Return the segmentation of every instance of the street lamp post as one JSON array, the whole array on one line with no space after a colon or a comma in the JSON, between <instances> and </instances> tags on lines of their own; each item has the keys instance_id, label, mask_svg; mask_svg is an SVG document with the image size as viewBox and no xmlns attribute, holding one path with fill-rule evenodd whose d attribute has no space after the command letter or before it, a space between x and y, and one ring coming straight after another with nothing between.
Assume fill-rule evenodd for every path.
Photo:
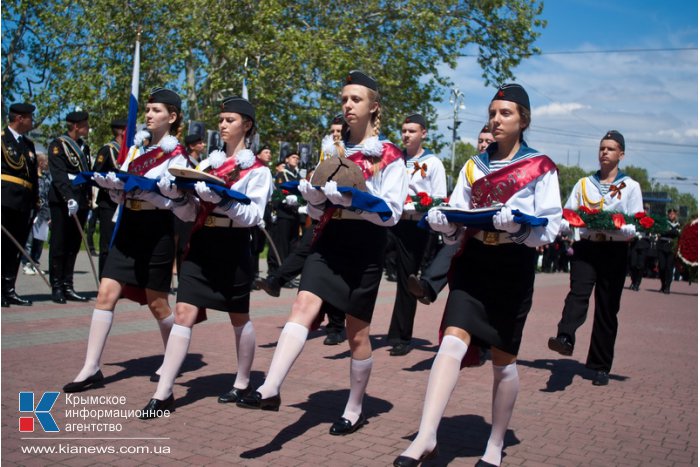
<instances>
[{"instance_id":1,"label":"street lamp post","mask_svg":"<svg viewBox=\"0 0 700 467\"><path fill-rule=\"evenodd\" d=\"M452 143L451 166L450 174L454 173L457 134L457 129L461 123L458 119L458 111L465 108L463 101L464 101L464 95L456 86L451 92L450 102L453 106L453 126L449 129L452 129Z\"/></svg>"}]
</instances>

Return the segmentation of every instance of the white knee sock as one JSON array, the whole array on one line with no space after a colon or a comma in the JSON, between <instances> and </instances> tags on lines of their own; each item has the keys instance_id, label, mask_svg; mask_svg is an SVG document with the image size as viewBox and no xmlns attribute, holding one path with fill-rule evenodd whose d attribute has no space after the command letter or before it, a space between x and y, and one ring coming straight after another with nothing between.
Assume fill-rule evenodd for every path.
<instances>
[{"instance_id":1,"label":"white knee sock","mask_svg":"<svg viewBox=\"0 0 700 467\"><path fill-rule=\"evenodd\" d=\"M266 378L264 384L257 389L263 399L268 398L279 394L280 388L291 367L303 349L309 330L304 326L300 324L292 322L287 322L284 327L280 335L276 349Z\"/></svg>"},{"instance_id":2,"label":"white knee sock","mask_svg":"<svg viewBox=\"0 0 700 467\"><path fill-rule=\"evenodd\" d=\"M371 356L364 360L359 360L351 359L350 372L350 379L351 385L349 398L342 417L348 419L353 425L357 422L362 412L362 404L368 382L370 377L373 361Z\"/></svg>"},{"instance_id":3,"label":"white knee sock","mask_svg":"<svg viewBox=\"0 0 700 467\"><path fill-rule=\"evenodd\" d=\"M98 371L101 357L113 320L114 313L111 311L98 309L94 308L93 312L88 339L88 344L83 368L81 370L74 381L77 382L83 381L94 374Z\"/></svg>"},{"instance_id":4,"label":"white knee sock","mask_svg":"<svg viewBox=\"0 0 700 467\"><path fill-rule=\"evenodd\" d=\"M236 339L237 367L237 373L234 388L245 389L249 386L250 373L255 353L256 339L255 330L251 321L248 321L245 325L237 327L234 326L234 330Z\"/></svg>"},{"instance_id":5,"label":"white knee sock","mask_svg":"<svg viewBox=\"0 0 700 467\"><path fill-rule=\"evenodd\" d=\"M455 336L447 335L443 339L431 369L424 404L419 431L416 438L402 455L417 459L433 450L437 442L437 430L445 409L458 380L462 360L467 351L468 346L462 340Z\"/></svg>"},{"instance_id":6,"label":"white knee sock","mask_svg":"<svg viewBox=\"0 0 700 467\"><path fill-rule=\"evenodd\" d=\"M157 388L152 398L160 400L166 400L172 393L173 385L188 351L191 339L192 329L175 323L172 327L165 353L163 364L161 367L161 374Z\"/></svg>"},{"instance_id":7,"label":"white knee sock","mask_svg":"<svg viewBox=\"0 0 700 467\"><path fill-rule=\"evenodd\" d=\"M170 332L175 322L175 313L171 313L163 319L156 320L158 321L158 326L160 329L160 336L163 340L163 348L164 352L168 345L168 337L170 336ZM156 370L156 374L159 375L163 372L163 365L162 365Z\"/></svg>"},{"instance_id":8,"label":"white knee sock","mask_svg":"<svg viewBox=\"0 0 700 467\"><path fill-rule=\"evenodd\" d=\"M482 458L485 461L496 465L500 465L505 434L511 417L519 390L519 379L516 362L505 366L493 366L494 381L493 386L492 417L492 428L485 452Z\"/></svg>"}]
</instances>

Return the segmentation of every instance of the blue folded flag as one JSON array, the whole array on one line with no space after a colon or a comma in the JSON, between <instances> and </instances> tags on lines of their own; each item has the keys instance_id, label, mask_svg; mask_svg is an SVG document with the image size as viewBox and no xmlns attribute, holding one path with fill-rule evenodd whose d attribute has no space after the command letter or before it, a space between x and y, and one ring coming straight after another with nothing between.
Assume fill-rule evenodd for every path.
<instances>
[{"instance_id":1,"label":"blue folded flag","mask_svg":"<svg viewBox=\"0 0 700 467\"><path fill-rule=\"evenodd\" d=\"M349 209L375 213L384 221L388 220L392 215L392 211L384 200L369 193L358 190L353 187L348 187L338 186L337 188L340 193L350 193L352 196L352 203ZM298 189L299 181L286 182L281 184L280 188L288 191L294 194L301 195ZM320 190L320 187L314 187Z\"/></svg>"},{"instance_id":2,"label":"blue folded flag","mask_svg":"<svg viewBox=\"0 0 700 467\"><path fill-rule=\"evenodd\" d=\"M498 231L494 228L492 219L495 213L497 213L501 208L492 210L478 211L444 210L442 211L445 215L449 222L463 225L467 227L487 231ZM540 226L546 226L548 223L548 219L525 214L516 209L512 211L513 216L516 223L529 225L533 227ZM429 231L430 227L427 221L427 214L421 218L417 225Z\"/></svg>"},{"instance_id":3,"label":"blue folded flag","mask_svg":"<svg viewBox=\"0 0 700 467\"><path fill-rule=\"evenodd\" d=\"M125 183L124 192L131 192L137 189L142 191L153 192L160 194L157 184L159 180L122 172L115 172L118 179ZM220 185L214 184L204 183L215 193L225 199L231 199L243 204L250 204L251 200L244 194L235 190L232 190ZM107 173L93 172L80 172L72 182L73 185L79 185L87 183L93 186L98 186L92 178L94 173L99 173L105 177ZM194 190L195 181L188 181L178 180L174 183L180 188Z\"/></svg>"},{"instance_id":4,"label":"blue folded flag","mask_svg":"<svg viewBox=\"0 0 700 467\"><path fill-rule=\"evenodd\" d=\"M251 200L244 194L238 191L226 188L226 187L218 184L205 182L206 185L215 193L225 199L231 199L242 204L250 204ZM177 179L174 183L181 189L185 189L194 190L194 185L198 182L194 181Z\"/></svg>"}]
</instances>

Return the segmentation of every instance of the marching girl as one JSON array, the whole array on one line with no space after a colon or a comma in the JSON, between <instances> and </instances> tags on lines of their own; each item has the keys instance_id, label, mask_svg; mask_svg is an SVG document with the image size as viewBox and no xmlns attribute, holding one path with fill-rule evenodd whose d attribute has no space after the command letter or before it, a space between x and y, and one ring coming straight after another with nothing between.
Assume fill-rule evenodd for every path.
<instances>
[{"instance_id":1,"label":"marching girl","mask_svg":"<svg viewBox=\"0 0 700 467\"><path fill-rule=\"evenodd\" d=\"M119 180L113 171L105 177L95 173L94 180L99 186L109 190L110 197L116 202L124 204L115 237L106 262L99 288L91 323L85 360L83 367L74 380L63 388L63 392L79 392L102 380L103 376L99 366L101 356L112 324L116 304L121 295L146 304L158 322L165 347L174 320L167 298L170 288L174 249L173 225L171 209L174 202L156 193L137 190L124 195L124 181ZM146 106L146 126L149 133L150 146L143 145L144 133L136 134L135 146L131 147L121 170L136 175L154 179L169 175L168 167L186 165L186 153L175 137L182 121L180 97L172 91L160 87L151 91Z\"/></svg>"},{"instance_id":2,"label":"marching girl","mask_svg":"<svg viewBox=\"0 0 700 467\"><path fill-rule=\"evenodd\" d=\"M562 212L556 166L548 157L527 146L522 136L530 122L530 108L528 94L518 84L506 84L499 89L489 105L489 125L495 141L485 152L470 159L461 173L449 201L452 206L467 209L486 207L499 203L505 204L492 218L497 232L479 232L475 234L449 222L441 211L432 208L428 214L428 221L433 229L442 233L447 242L463 242L462 253L454 258L451 271L450 290L443 319L444 335L430 373L419 431L414 441L394 462L394 466L415 466L437 454L437 428L458 378L460 366L473 337L491 345L494 379L492 405L492 428L485 452L476 465L480 467L500 466L504 437L519 389L519 383L516 361L526 318L531 306L535 273L536 247L553 241L558 233ZM537 227L516 223L511 211L517 209L522 213L547 219L547 225Z\"/></svg>"},{"instance_id":3,"label":"marching girl","mask_svg":"<svg viewBox=\"0 0 700 467\"><path fill-rule=\"evenodd\" d=\"M168 341L160 380L153 397L143 410L142 419L155 418L174 405L173 384L188 351L193 327L200 311L209 308L227 312L235 333L238 364L237 376L232 389L218 398L221 403L234 402L251 393L249 378L255 350L255 332L249 316L250 286L253 278L250 264L251 238L250 228L256 226L262 221L266 205L272 193L272 177L269 169L245 145L255 134L255 110L248 100L232 96L223 101L219 118L219 128L225 151L214 152L196 168L224 179L229 188L244 193L252 202L248 205L224 199L215 193L203 182L196 182L195 189L198 201L191 198L186 209L179 208L174 212L184 221L195 221L189 243L189 250L184 257L180 273L174 324ZM186 198L166 177L159 181L159 188L164 195L175 200Z\"/></svg>"},{"instance_id":4,"label":"marching girl","mask_svg":"<svg viewBox=\"0 0 700 467\"><path fill-rule=\"evenodd\" d=\"M360 166L365 178L368 192L383 199L391 209L393 215L386 221L382 221L377 214L348 209L352 202L351 195L338 192L336 181L328 181L319 191L304 180L300 181L299 190L308 202L308 214L320 221L321 228L303 270L298 294L287 322L281 334L264 384L236 405L241 407L277 411L281 403L280 388L292 365L303 349L310 328L324 303L344 312L347 320L346 326L351 355L350 373L351 385L349 399L341 418L330 427L330 435L344 435L354 432L366 422L362 412L362 403L372 366L372 351L369 336L371 320L382 274L383 255L386 239L386 228L398 222L407 193L407 178L401 151L390 142L379 137L381 114L380 98L376 81L360 71L351 71L347 77L342 92L342 107L345 119L343 140L335 143L335 152L341 157L345 156Z\"/></svg>"}]
</instances>

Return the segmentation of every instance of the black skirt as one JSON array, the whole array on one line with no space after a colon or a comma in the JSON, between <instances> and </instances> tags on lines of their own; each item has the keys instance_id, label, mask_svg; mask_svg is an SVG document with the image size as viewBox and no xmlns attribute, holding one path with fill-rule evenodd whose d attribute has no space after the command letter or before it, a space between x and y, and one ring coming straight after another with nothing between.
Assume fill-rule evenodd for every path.
<instances>
[{"instance_id":1,"label":"black skirt","mask_svg":"<svg viewBox=\"0 0 700 467\"><path fill-rule=\"evenodd\" d=\"M190 304L202 308L238 313L248 313L252 278L250 258L250 228L203 227L192 234L188 252L182 263L178 285L177 302Z\"/></svg>"},{"instance_id":2,"label":"black skirt","mask_svg":"<svg viewBox=\"0 0 700 467\"><path fill-rule=\"evenodd\" d=\"M535 273L535 249L519 244L506 244L495 246L488 246L475 239L468 239L462 254L453 260L449 282L450 288L443 321L443 327L455 326L465 330L478 341L483 342L510 354L517 355L520 345L526 318L531 308Z\"/></svg>"},{"instance_id":3,"label":"black skirt","mask_svg":"<svg viewBox=\"0 0 700 467\"><path fill-rule=\"evenodd\" d=\"M116 236L112 247L109 252L102 276L139 288L145 288L168 293L170 289L175 248L173 230L173 214L168 210L150 210L136 211L124 208Z\"/></svg>"},{"instance_id":4,"label":"black skirt","mask_svg":"<svg viewBox=\"0 0 700 467\"><path fill-rule=\"evenodd\" d=\"M330 220L313 246L311 255L306 259L301 278L299 291L308 291L318 296L331 306L362 321L371 322L383 270L383 259L387 235L386 228L361 220Z\"/></svg>"}]
</instances>

